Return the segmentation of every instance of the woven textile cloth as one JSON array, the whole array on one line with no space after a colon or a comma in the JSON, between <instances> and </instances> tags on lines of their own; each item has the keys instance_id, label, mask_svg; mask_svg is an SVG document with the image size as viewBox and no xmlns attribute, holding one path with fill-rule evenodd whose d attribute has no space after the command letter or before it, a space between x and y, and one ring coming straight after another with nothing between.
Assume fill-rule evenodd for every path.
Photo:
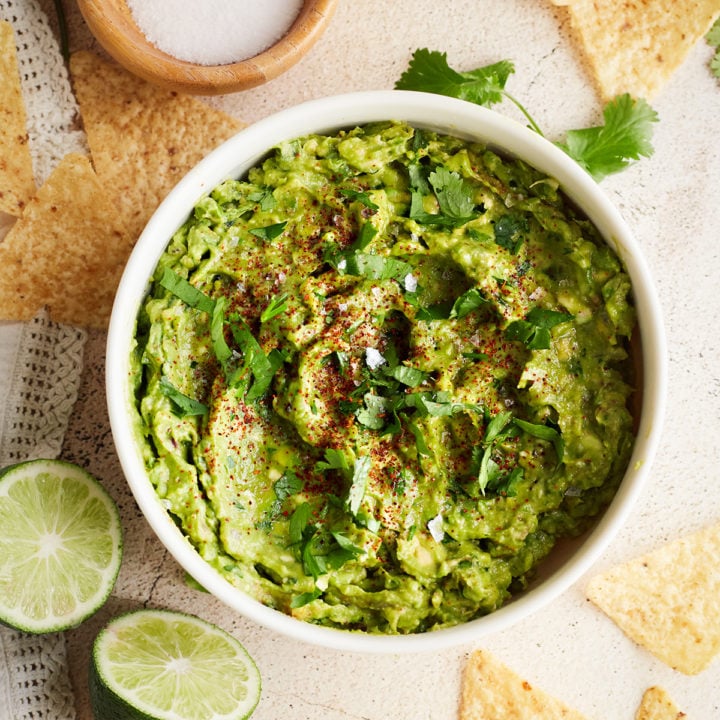
<instances>
[{"instance_id":1,"label":"woven textile cloth","mask_svg":"<svg viewBox=\"0 0 720 720\"><path fill-rule=\"evenodd\" d=\"M86 333L79 329L52 323L42 309L32 322L21 324L0 324L0 468L26 459L58 457L69 418L75 402L80 381ZM67 152L87 152L84 135L78 124L78 110L57 40L47 17L36 0L0 0L0 18L12 24L15 36L22 91L28 118L28 132L36 184L40 186ZM65 639L62 634L38 635L25 634L0 626L0 720L74 720L76 716L68 672Z\"/></svg>"}]
</instances>

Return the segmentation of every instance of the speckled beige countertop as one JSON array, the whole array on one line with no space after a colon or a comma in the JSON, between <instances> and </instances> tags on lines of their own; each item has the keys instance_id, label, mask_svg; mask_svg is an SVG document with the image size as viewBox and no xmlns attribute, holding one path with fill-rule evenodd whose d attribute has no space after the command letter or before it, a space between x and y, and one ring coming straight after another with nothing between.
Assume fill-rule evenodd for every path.
<instances>
[{"instance_id":1,"label":"speckled beige countertop","mask_svg":"<svg viewBox=\"0 0 720 720\"><path fill-rule=\"evenodd\" d=\"M627 524L596 566L600 569L653 548L667 540L720 519L720 342L717 330L720 314L720 84L708 71L710 50L702 40L652 104L661 116L654 135L655 155L601 184L629 222L653 272L663 307L669 347L669 406L660 447L647 485ZM453 720L457 715L461 668L473 644L434 654L384 656L344 654L291 641L241 618L212 598L188 589L181 570L155 539L126 488L113 448L103 396L104 334L92 333L86 348L86 366L78 401L66 438L62 456L85 466L102 479L119 504L125 527L125 559L112 599L97 616L69 634L70 661L80 720L90 720L85 686L89 645L100 626L117 611L145 604L191 611L228 629L240 638L257 662L263 678L262 696L254 720ZM558 138L566 129L598 123L602 104L567 24L565 11L541 0L342 0L326 34L299 64L262 88L210 100L248 123L303 100L351 90L391 88L417 47L445 50L452 65L467 70L507 57L517 65L507 88L527 106L550 139ZM720 719L720 659L699 676L687 677L667 667L631 643L612 622L584 598L585 577L550 606L512 628L484 639L481 644L520 674L595 720L632 720L643 691L652 684L663 685L692 720ZM72 2L67 2L72 48L95 47ZM516 118L511 105L499 109Z\"/></svg>"}]
</instances>

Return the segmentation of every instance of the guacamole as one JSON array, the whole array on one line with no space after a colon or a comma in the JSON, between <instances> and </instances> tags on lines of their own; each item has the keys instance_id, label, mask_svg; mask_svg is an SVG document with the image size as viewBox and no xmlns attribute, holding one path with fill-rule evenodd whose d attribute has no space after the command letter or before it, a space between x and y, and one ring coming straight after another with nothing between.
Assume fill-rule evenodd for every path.
<instances>
[{"instance_id":1,"label":"guacamole","mask_svg":"<svg viewBox=\"0 0 720 720\"><path fill-rule=\"evenodd\" d=\"M243 178L226 180L200 200L161 257L138 319L132 362L137 432L148 474L163 505L201 556L231 583L268 606L313 623L374 633L416 633L455 625L496 610L527 584L558 538L580 534L611 499L626 468L633 443L632 416L628 408L633 382L628 344L635 322L629 279L619 259L550 179L522 162L505 158L482 145L392 121L283 142Z\"/></svg>"}]
</instances>

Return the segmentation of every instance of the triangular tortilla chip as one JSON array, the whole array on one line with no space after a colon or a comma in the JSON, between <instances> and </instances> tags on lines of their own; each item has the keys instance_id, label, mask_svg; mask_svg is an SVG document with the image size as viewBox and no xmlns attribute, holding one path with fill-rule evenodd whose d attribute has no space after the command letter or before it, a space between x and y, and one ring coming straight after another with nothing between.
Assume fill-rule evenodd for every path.
<instances>
[{"instance_id":1,"label":"triangular tortilla chip","mask_svg":"<svg viewBox=\"0 0 720 720\"><path fill-rule=\"evenodd\" d=\"M659 687L656 686L646 689L634 720L681 720L687 717L685 713L680 711L665 690Z\"/></svg>"},{"instance_id":2,"label":"triangular tortilla chip","mask_svg":"<svg viewBox=\"0 0 720 720\"><path fill-rule=\"evenodd\" d=\"M694 45L705 35L720 12L717 0L608 0L553 0L556 4L567 5L573 30L577 33L598 84L601 94L606 101L626 92L649 101L654 98L675 71L679 68Z\"/></svg>"},{"instance_id":3,"label":"triangular tortilla chip","mask_svg":"<svg viewBox=\"0 0 720 720\"><path fill-rule=\"evenodd\" d=\"M104 328L107 323L118 281L130 251L130 242L115 221L113 209L105 189L96 176L87 157L68 153L27 205L24 213L0 244L0 318L25 321L31 319L41 307L48 307L53 321L82 326Z\"/></svg>"},{"instance_id":4,"label":"triangular tortilla chip","mask_svg":"<svg viewBox=\"0 0 720 720\"><path fill-rule=\"evenodd\" d=\"M720 650L720 523L668 544L655 551L618 566L592 579L587 588L588 598L604 611L633 640L668 665L686 674L697 674L707 667Z\"/></svg>"},{"instance_id":5,"label":"triangular tortilla chip","mask_svg":"<svg viewBox=\"0 0 720 720\"><path fill-rule=\"evenodd\" d=\"M479 649L471 655L464 670L461 694L459 720L585 720L584 716L543 691L533 686L497 660L489 653Z\"/></svg>"},{"instance_id":6,"label":"triangular tortilla chip","mask_svg":"<svg viewBox=\"0 0 720 720\"><path fill-rule=\"evenodd\" d=\"M26 204L35 192L35 185L26 124L26 112L22 96L14 35L11 24L6 21L0 21L0 211L15 216L20 216Z\"/></svg>"},{"instance_id":7,"label":"triangular tortilla chip","mask_svg":"<svg viewBox=\"0 0 720 720\"><path fill-rule=\"evenodd\" d=\"M95 170L108 191L112 192L118 208L119 216L130 237L136 240L151 215L168 192L199 160L242 127L240 122L192 97L161 89L132 75L117 65L105 61L90 52L80 51L71 56L70 70Z\"/></svg>"}]
</instances>

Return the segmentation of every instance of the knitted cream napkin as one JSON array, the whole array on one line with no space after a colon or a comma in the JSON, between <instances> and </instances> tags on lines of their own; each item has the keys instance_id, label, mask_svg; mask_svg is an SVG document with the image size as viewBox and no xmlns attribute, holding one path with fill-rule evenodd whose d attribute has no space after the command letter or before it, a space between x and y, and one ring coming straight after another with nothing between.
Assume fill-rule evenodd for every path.
<instances>
[{"instance_id":1,"label":"knitted cream napkin","mask_svg":"<svg viewBox=\"0 0 720 720\"><path fill-rule=\"evenodd\" d=\"M86 335L84 331L51 322L43 310L32 321L24 324L0 324L0 468L25 459L57 457L60 452L70 413L77 397ZM40 186L65 154L72 151L85 152L85 137L77 125L78 110L58 44L47 17L36 0L0 0L0 18L11 23L15 34L21 85L28 118L28 132L36 184ZM73 720L76 716L67 666L65 639L62 634L30 635L0 627L0 719L5 720Z\"/></svg>"},{"instance_id":2,"label":"knitted cream napkin","mask_svg":"<svg viewBox=\"0 0 720 720\"><path fill-rule=\"evenodd\" d=\"M75 403L80 382L86 333L82 330L54 323L49 320L46 312L42 311L29 323L0 325L0 396L3 400L0 418L0 467L33 458L54 458L59 455L69 417ZM65 640L63 634L31 635L0 627L0 716L15 720L73 720L75 714L73 698L67 668Z\"/></svg>"}]
</instances>

